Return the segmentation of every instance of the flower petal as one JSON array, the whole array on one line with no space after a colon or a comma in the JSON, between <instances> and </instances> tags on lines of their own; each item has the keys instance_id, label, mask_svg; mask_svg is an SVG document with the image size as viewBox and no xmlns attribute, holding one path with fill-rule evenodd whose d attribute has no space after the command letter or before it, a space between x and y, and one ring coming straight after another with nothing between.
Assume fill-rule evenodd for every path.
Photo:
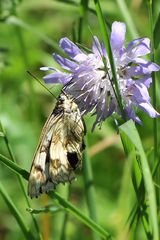
<instances>
[{"instance_id":1,"label":"flower petal","mask_svg":"<svg viewBox=\"0 0 160 240\"><path fill-rule=\"evenodd\" d=\"M92 49L93 53L99 56L99 55L102 56L103 56L102 48L98 39L95 35L93 38L93 42Z\"/></svg>"},{"instance_id":2,"label":"flower petal","mask_svg":"<svg viewBox=\"0 0 160 240\"><path fill-rule=\"evenodd\" d=\"M49 74L42 78L44 79L46 83L54 83L54 84L58 83L62 84L66 84L70 81L72 77L71 75L59 72L54 72L56 73Z\"/></svg>"},{"instance_id":3,"label":"flower petal","mask_svg":"<svg viewBox=\"0 0 160 240\"><path fill-rule=\"evenodd\" d=\"M151 116L153 118L160 116L160 114L154 109L150 103L150 98L147 88L143 83L139 82L139 83L134 84L134 87L132 99L136 105Z\"/></svg>"},{"instance_id":4,"label":"flower petal","mask_svg":"<svg viewBox=\"0 0 160 240\"><path fill-rule=\"evenodd\" d=\"M146 102L143 102L137 105L144 111L149 114L150 117L155 118L160 116L160 114L153 108L151 104Z\"/></svg>"},{"instance_id":5,"label":"flower petal","mask_svg":"<svg viewBox=\"0 0 160 240\"><path fill-rule=\"evenodd\" d=\"M98 38L94 37L91 51L86 51L82 50L67 38L62 38L60 41L60 46L69 57L65 58L59 55L54 55L55 60L60 64L62 68L67 70L67 72L61 72L51 67L41 68L41 70L53 70L55 72L44 77L44 78L47 83L59 83L64 84L65 91L73 96L75 101L78 105L81 114L91 113L92 115L96 115L96 120L93 126L93 128L98 124L103 121L109 116L116 112L121 115L118 103L114 91L111 80L112 78L112 73L108 58L104 44L99 42ZM125 107L125 112L128 117L141 125L141 121L135 113L135 107L139 107L146 112L152 117L156 117L160 115L151 105L148 90L152 81L151 74L154 71L160 71L160 67L156 64L142 59L140 57L150 53L150 40L147 38L142 38L136 39L128 44L127 48L123 47L124 43L126 30L126 25L121 22L113 22L110 41L115 63L116 72L118 76L118 83Z\"/></svg>"},{"instance_id":6,"label":"flower petal","mask_svg":"<svg viewBox=\"0 0 160 240\"><path fill-rule=\"evenodd\" d=\"M148 102L150 101L150 97L146 86L142 83L137 81L134 81L138 83L136 83L132 85L132 99L138 104L142 102Z\"/></svg>"},{"instance_id":7,"label":"flower petal","mask_svg":"<svg viewBox=\"0 0 160 240\"><path fill-rule=\"evenodd\" d=\"M61 57L60 55L54 54L53 56L57 63L58 62L64 69L74 71L78 66L79 65L74 62L66 58Z\"/></svg>"},{"instance_id":8,"label":"flower petal","mask_svg":"<svg viewBox=\"0 0 160 240\"><path fill-rule=\"evenodd\" d=\"M146 76L138 80L140 84L141 83L143 84L148 88L149 88L151 83L152 83L152 79L151 75L146 75Z\"/></svg>"},{"instance_id":9,"label":"flower petal","mask_svg":"<svg viewBox=\"0 0 160 240\"><path fill-rule=\"evenodd\" d=\"M130 42L127 47L126 50L128 54L128 55L132 55L132 58L139 57L137 56L142 56L147 54L150 53L150 39L148 38L140 38L136 39Z\"/></svg>"},{"instance_id":10,"label":"flower petal","mask_svg":"<svg viewBox=\"0 0 160 240\"><path fill-rule=\"evenodd\" d=\"M110 41L112 49L113 52L119 54L123 46L124 40L125 40L126 26L124 23L115 21L112 25L112 29L111 34Z\"/></svg>"},{"instance_id":11,"label":"flower petal","mask_svg":"<svg viewBox=\"0 0 160 240\"><path fill-rule=\"evenodd\" d=\"M107 57L107 55L106 48L103 40L102 43L102 49L103 55L106 59Z\"/></svg>"},{"instance_id":12,"label":"flower petal","mask_svg":"<svg viewBox=\"0 0 160 240\"><path fill-rule=\"evenodd\" d=\"M152 72L150 68L148 68L141 66L133 66L129 67L126 67L125 72L126 77L128 78L140 75L147 75L151 73Z\"/></svg>"},{"instance_id":13,"label":"flower petal","mask_svg":"<svg viewBox=\"0 0 160 240\"><path fill-rule=\"evenodd\" d=\"M84 53L76 46L76 45L67 38L65 37L66 38L62 38L59 43L60 47L64 50L64 52L72 58L74 58L76 55Z\"/></svg>"},{"instance_id":14,"label":"flower petal","mask_svg":"<svg viewBox=\"0 0 160 240\"><path fill-rule=\"evenodd\" d=\"M125 109L126 114L129 120L130 119L131 119L139 124L143 124L142 123L138 116L137 116L132 108L132 106L130 103Z\"/></svg>"},{"instance_id":15,"label":"flower petal","mask_svg":"<svg viewBox=\"0 0 160 240\"><path fill-rule=\"evenodd\" d=\"M45 71L52 70L56 70L54 71L58 70L53 67L41 67L40 70Z\"/></svg>"},{"instance_id":16,"label":"flower petal","mask_svg":"<svg viewBox=\"0 0 160 240\"><path fill-rule=\"evenodd\" d=\"M73 59L80 64L81 63L82 63L87 60L87 55L83 53L81 54L76 55Z\"/></svg>"},{"instance_id":17,"label":"flower petal","mask_svg":"<svg viewBox=\"0 0 160 240\"><path fill-rule=\"evenodd\" d=\"M132 60L134 61L133 62L137 64L138 64L144 68L147 68L150 73L153 71L160 71L160 66L159 66L155 63L148 61L140 58L136 58Z\"/></svg>"}]
</instances>

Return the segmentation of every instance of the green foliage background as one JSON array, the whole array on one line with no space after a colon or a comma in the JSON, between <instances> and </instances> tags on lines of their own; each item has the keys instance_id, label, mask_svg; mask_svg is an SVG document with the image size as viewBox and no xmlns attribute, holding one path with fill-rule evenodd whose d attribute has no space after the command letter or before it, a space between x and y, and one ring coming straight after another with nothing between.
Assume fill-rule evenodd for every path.
<instances>
[{"instance_id":1,"label":"green foliage background","mask_svg":"<svg viewBox=\"0 0 160 240\"><path fill-rule=\"evenodd\" d=\"M29 171L31 164L33 155L44 123L55 103L55 99L37 82L27 73L27 69L40 79L45 74L38 69L42 66L57 66L52 57L52 53L60 51L58 47L58 42L61 38L66 36L72 40L78 39L78 30L80 22L83 18L83 8L79 1L25 0L1 0L0 5L0 119L5 129L16 160L21 167ZM140 221L137 228L130 235L124 227L136 197L132 186L130 161L126 161L119 135L117 134L113 119L109 119L103 124L101 129L96 128L95 132L91 133L91 128L95 117L86 116L85 121L87 126L88 152L92 166L95 191L95 197L98 219L98 223L110 232L116 235L118 239L134 239L138 240L147 239ZM52 213L42 213L36 216L40 230L45 240L52 239L56 240L63 239L93 239L91 230L74 217L69 215L65 232L65 236L62 236L62 230L64 222L64 211ZM16 175L1 164L0 167L0 179L9 195L19 210L27 225L35 232L30 214L26 209L27 207L23 192L22 192L18 181ZM150 37L149 20L146 1L137 1L125 0L130 15L134 24L135 29L127 28L127 34L126 43L138 36L145 36ZM24 236L19 226L13 216L10 212L4 200L0 196L0 239L4 240L15 239L24 239ZM90 1L90 7L91 11L88 11L88 22L83 22L81 38L82 44L91 47L92 39L92 34L97 36L102 39L97 19L94 10L94 2ZM79 172L77 176L77 181L72 183L70 191L69 201L78 207L80 210L88 215L84 185L83 172ZM150 156L150 165L152 165L153 155L153 138L152 119L140 112L141 117L144 125L138 127L144 148L148 156ZM104 16L109 27L113 21L125 21L125 13L116 0L100 1ZM30 201L32 208L38 209L54 202L46 194L38 198ZM6 145L2 136L0 136L0 153L10 158ZM63 198L67 198L68 192L68 186L58 186L57 190ZM154 9L155 19L160 10L160 1L155 1ZM61 86L49 86L53 93L58 96ZM160 63L158 53L156 57L158 63ZM26 192L28 183L24 181ZM159 105L159 93L157 101Z\"/></svg>"}]
</instances>

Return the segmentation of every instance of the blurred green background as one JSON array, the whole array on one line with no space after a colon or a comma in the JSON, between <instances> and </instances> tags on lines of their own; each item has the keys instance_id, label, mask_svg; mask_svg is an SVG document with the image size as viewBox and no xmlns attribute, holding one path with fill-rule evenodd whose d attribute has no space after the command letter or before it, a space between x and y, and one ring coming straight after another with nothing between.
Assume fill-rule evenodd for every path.
<instances>
[{"instance_id":1,"label":"blurred green background","mask_svg":"<svg viewBox=\"0 0 160 240\"><path fill-rule=\"evenodd\" d=\"M78 27L83 12L79 1L26 0L0 0L0 119L5 129L16 160L21 167L29 171L36 146L44 123L55 103L55 99L37 82L25 71L29 70L40 80L45 73L38 69L43 66L54 66L58 67L52 58L52 53L59 52L58 43L61 38L66 36L72 40L77 38ZM96 198L98 221L105 228L119 236L118 239L123 239L123 225L131 209L133 201L135 198L130 176L130 169L126 163L121 143L112 118L103 123L101 130L97 128L92 134L91 129L94 117L86 116L85 120L87 127L88 134L87 134L95 187L96 191ZM26 203L15 174L7 169L4 165L0 164L0 180L4 185L7 192L21 213L28 225L32 227L32 223L30 215L26 210ZM148 15L146 2L139 0L129 0L124 2L126 3L130 14L135 25L136 32L132 32L131 29L127 29L127 34L126 43L132 40L133 36L150 36L148 25ZM21 239L25 239L16 221L0 196L0 240ZM63 212L54 214L42 214L36 215L37 220L43 236L45 240L51 239L60 240L63 216ZM89 5L91 10L88 14L88 21L82 24L83 29L82 34L82 44L91 47L92 39L92 33L101 39L97 18L94 12L94 4L91 0ZM72 183L71 188L70 201L80 208L79 209L88 214L86 207L83 176L81 171L77 177L77 181ZM66 233L66 239L92 239L91 231L72 216L69 216ZM118 4L119 1L114 0L106 1L101 1L103 12L108 25L115 21L125 21L125 14ZM138 127L141 135L145 150L149 155L153 144L152 129L152 120L144 114L139 113L144 122L144 127ZM31 200L31 206L37 209L52 202L45 194L38 199ZM3 137L0 137L0 151L4 156L9 156ZM67 194L68 186L58 186L58 190L64 198ZM139 226L136 240L146 239L144 233ZM58 96L61 86L48 86L54 94ZM155 0L155 16L160 8L160 2ZM24 180L25 187L27 192L27 186Z\"/></svg>"}]
</instances>

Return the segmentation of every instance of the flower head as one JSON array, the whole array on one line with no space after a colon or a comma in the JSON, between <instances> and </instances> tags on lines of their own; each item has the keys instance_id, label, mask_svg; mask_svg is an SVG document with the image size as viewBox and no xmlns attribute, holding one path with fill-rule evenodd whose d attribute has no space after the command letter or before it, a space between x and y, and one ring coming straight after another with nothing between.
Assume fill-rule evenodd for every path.
<instances>
[{"instance_id":1,"label":"flower head","mask_svg":"<svg viewBox=\"0 0 160 240\"><path fill-rule=\"evenodd\" d=\"M60 41L60 46L69 57L69 59L56 54L53 55L54 59L60 64L63 69L68 71L62 72L52 67L44 67L40 70L52 70L55 72L43 77L46 83L62 83L66 92L67 93L73 96L81 111L82 115L89 113L96 114L96 120L94 126L104 120L109 116L116 112L120 115L120 111L116 97L114 84L110 64L104 44L100 44L98 39L94 36L93 41L92 49L90 53L87 53L82 50L67 38L62 38ZM160 67L154 63L140 58L150 52L150 40L147 38L139 38L132 41L126 47L124 46L126 27L124 23L120 22L113 22L110 40L116 71L120 93L122 97L125 112L128 118L132 119L138 123L142 122L135 113L135 107L140 108L154 118L160 115L152 106L150 103L150 99L148 89L152 81L151 74L154 71L159 71Z\"/></svg>"}]
</instances>

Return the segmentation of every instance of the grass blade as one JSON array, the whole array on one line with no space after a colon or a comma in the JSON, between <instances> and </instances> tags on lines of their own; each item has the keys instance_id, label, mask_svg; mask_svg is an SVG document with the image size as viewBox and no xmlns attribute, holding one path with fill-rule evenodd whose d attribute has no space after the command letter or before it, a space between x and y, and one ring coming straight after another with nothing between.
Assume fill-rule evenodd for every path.
<instances>
[{"instance_id":1,"label":"grass blade","mask_svg":"<svg viewBox=\"0 0 160 240\"><path fill-rule=\"evenodd\" d=\"M157 49L160 42L159 34L160 24L160 12L156 21L153 34L155 35L153 35L154 37L154 43L155 49Z\"/></svg>"},{"instance_id":2,"label":"grass blade","mask_svg":"<svg viewBox=\"0 0 160 240\"><path fill-rule=\"evenodd\" d=\"M13 216L14 216L18 223L26 239L29 240L27 239L33 240L35 239L30 231L26 225L23 220L24 219L21 215L11 199L5 190L5 189L2 184L1 182L0 185L0 193L2 196L2 197L10 210Z\"/></svg>"},{"instance_id":3,"label":"grass blade","mask_svg":"<svg viewBox=\"0 0 160 240\"><path fill-rule=\"evenodd\" d=\"M54 199L56 198L59 201L60 205L64 207L66 211L67 211L71 213L75 216L82 222L98 234L102 237L102 238L107 239L111 238L111 235L100 226L86 216L79 210L74 206L64 199L59 196L56 192L51 192L47 194ZM24 179L28 180L29 176L29 173L25 170L21 168L15 163L14 163L7 158L1 154L0 155L0 159L2 163L3 163L14 172L17 174L20 174Z\"/></svg>"},{"instance_id":4,"label":"grass blade","mask_svg":"<svg viewBox=\"0 0 160 240\"><path fill-rule=\"evenodd\" d=\"M73 215L82 222L90 228L100 236L104 239L111 239L111 235L100 226L97 224L92 220L83 214L83 213L70 203L64 199L56 192L50 192L48 195L52 198L57 199L60 205L64 207L65 210Z\"/></svg>"},{"instance_id":5,"label":"grass blade","mask_svg":"<svg viewBox=\"0 0 160 240\"><path fill-rule=\"evenodd\" d=\"M95 189L93 183L94 182L93 180L91 164L91 160L89 158L87 146L88 145L86 142L86 147L83 157L84 155L83 164L83 175L85 187L85 193L87 204L88 209L90 218L97 222L96 204L95 195ZM94 233L93 235L93 239L100 239Z\"/></svg>"},{"instance_id":6,"label":"grass blade","mask_svg":"<svg viewBox=\"0 0 160 240\"><path fill-rule=\"evenodd\" d=\"M150 217L151 223L153 230L154 240L158 240L159 238L158 222L157 221L158 217L157 216L157 209L155 192L154 185L152 178L152 176L150 170L145 153L143 148L142 143L136 128L135 125L132 120L131 120L120 126L120 133L122 137L122 139L124 135L128 137L129 141L131 141L137 150L140 157L140 161L142 169L142 172L144 180L145 187L147 194L149 206L150 213Z\"/></svg>"},{"instance_id":7,"label":"grass blade","mask_svg":"<svg viewBox=\"0 0 160 240\"><path fill-rule=\"evenodd\" d=\"M15 173L21 175L24 179L28 180L29 176L29 173L24 169L23 169L17 165L17 164L13 162L9 159L1 154L0 155L0 161L5 165L11 170Z\"/></svg>"},{"instance_id":8,"label":"grass blade","mask_svg":"<svg viewBox=\"0 0 160 240\"><path fill-rule=\"evenodd\" d=\"M7 134L1 122L0 121L0 126L4 135L4 140L6 144L9 154L12 160L12 162L15 162L16 164L16 160L13 153L9 140L7 136ZM17 175L18 180L23 194L26 201L27 206L30 208L30 203L28 198L23 184L22 179L20 175ZM31 215L33 222L35 226L35 228L37 232L38 239L42 239L39 229L37 222L33 214L31 212Z\"/></svg>"}]
</instances>

